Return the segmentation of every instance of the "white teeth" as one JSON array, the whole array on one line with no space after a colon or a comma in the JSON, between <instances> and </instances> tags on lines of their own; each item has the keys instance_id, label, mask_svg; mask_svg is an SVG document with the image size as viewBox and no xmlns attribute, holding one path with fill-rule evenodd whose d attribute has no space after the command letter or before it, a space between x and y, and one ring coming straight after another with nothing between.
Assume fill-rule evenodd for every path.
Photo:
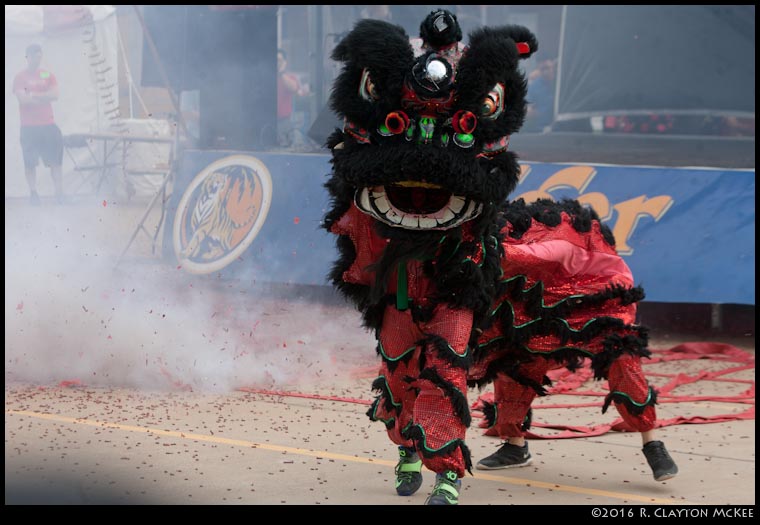
<instances>
[{"instance_id":1,"label":"white teeth","mask_svg":"<svg viewBox=\"0 0 760 525\"><path fill-rule=\"evenodd\" d=\"M370 211L371 207L369 197L369 188L365 188L361 190L359 198L359 203L360 208L364 211Z\"/></svg>"},{"instance_id":2,"label":"white teeth","mask_svg":"<svg viewBox=\"0 0 760 525\"><path fill-rule=\"evenodd\" d=\"M455 214L460 212L463 207L465 203L465 198L458 196L452 196L449 203L449 207Z\"/></svg>"},{"instance_id":3,"label":"white teeth","mask_svg":"<svg viewBox=\"0 0 760 525\"><path fill-rule=\"evenodd\" d=\"M444 224L456 218L456 216L450 209L446 209L443 215L440 219L437 219L438 223L440 224Z\"/></svg>"},{"instance_id":4,"label":"white teeth","mask_svg":"<svg viewBox=\"0 0 760 525\"><path fill-rule=\"evenodd\" d=\"M481 213L483 205L479 203L480 204L475 204L474 202L470 202L467 210L463 217L467 220L471 219L477 216Z\"/></svg>"},{"instance_id":5,"label":"white teeth","mask_svg":"<svg viewBox=\"0 0 760 525\"><path fill-rule=\"evenodd\" d=\"M401 224L406 227L415 229L419 229L420 225L420 219L416 216L405 215L402 219Z\"/></svg>"},{"instance_id":6,"label":"white teeth","mask_svg":"<svg viewBox=\"0 0 760 525\"><path fill-rule=\"evenodd\" d=\"M422 216L420 217L419 218L419 228L424 229L430 229L435 228L438 224L436 220L432 218Z\"/></svg>"},{"instance_id":7,"label":"white teeth","mask_svg":"<svg viewBox=\"0 0 760 525\"><path fill-rule=\"evenodd\" d=\"M403 218L402 216L397 214L394 210L390 209L385 215L386 220L387 219L395 224L399 224L402 222Z\"/></svg>"},{"instance_id":8,"label":"white teeth","mask_svg":"<svg viewBox=\"0 0 760 525\"><path fill-rule=\"evenodd\" d=\"M374 205L379 212L385 214L390 208L390 204L385 194L373 193L374 201Z\"/></svg>"},{"instance_id":9,"label":"white teeth","mask_svg":"<svg viewBox=\"0 0 760 525\"><path fill-rule=\"evenodd\" d=\"M356 204L362 211L391 226L414 230L428 230L435 229L444 230L453 228L477 216L482 212L483 205L461 196L452 196L449 202L443 209L435 213L442 215L436 219L428 215L419 215L411 213L405 213L395 208L390 201L384 191L373 191L368 188L363 188L357 192L355 199Z\"/></svg>"}]
</instances>

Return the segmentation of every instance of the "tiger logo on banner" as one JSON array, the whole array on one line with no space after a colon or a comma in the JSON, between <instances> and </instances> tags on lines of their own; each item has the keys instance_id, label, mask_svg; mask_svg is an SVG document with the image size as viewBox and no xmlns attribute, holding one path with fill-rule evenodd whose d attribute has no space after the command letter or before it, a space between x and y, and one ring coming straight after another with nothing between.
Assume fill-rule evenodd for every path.
<instances>
[{"instance_id":1,"label":"tiger logo on banner","mask_svg":"<svg viewBox=\"0 0 760 525\"><path fill-rule=\"evenodd\" d=\"M257 235L266 220L272 197L271 175L265 165L257 158L241 155L233 155L213 162L196 176L184 192L177 208L173 231L174 252L181 266L190 273L203 274L221 270L243 254Z\"/></svg>"}]
</instances>

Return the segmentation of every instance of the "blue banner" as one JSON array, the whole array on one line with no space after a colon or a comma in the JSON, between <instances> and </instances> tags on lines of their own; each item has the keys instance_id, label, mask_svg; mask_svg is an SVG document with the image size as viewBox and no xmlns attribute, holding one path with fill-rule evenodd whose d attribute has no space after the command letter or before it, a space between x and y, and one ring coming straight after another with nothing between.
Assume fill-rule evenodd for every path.
<instances>
[{"instance_id":1,"label":"blue banner","mask_svg":"<svg viewBox=\"0 0 760 525\"><path fill-rule=\"evenodd\" d=\"M523 168L523 177L512 198L525 197L526 201L541 197L550 197L556 200L565 197L574 198L591 205L614 233L617 249L631 269L637 283L644 287L647 300L661 302L722 303L755 304L755 187L754 170L729 170L527 163Z\"/></svg>"},{"instance_id":2,"label":"blue banner","mask_svg":"<svg viewBox=\"0 0 760 525\"><path fill-rule=\"evenodd\" d=\"M593 207L614 233L619 253L632 269L636 282L644 287L647 301L670 302L754 304L755 171L542 163L523 163L521 181L511 198L529 201L539 198L573 198ZM165 231L163 255L192 273L229 274L258 281L328 286L327 275L337 255L334 236L319 227L330 202L324 186L331 169L329 155L211 151L189 151L184 154L170 204Z\"/></svg>"}]
</instances>

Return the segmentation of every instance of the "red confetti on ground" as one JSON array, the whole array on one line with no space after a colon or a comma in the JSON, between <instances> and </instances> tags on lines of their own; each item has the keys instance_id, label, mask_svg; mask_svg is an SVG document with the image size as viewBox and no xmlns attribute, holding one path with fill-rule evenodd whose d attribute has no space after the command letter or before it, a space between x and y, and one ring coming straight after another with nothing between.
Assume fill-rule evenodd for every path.
<instances>
[{"instance_id":1,"label":"red confetti on ground","mask_svg":"<svg viewBox=\"0 0 760 525\"><path fill-rule=\"evenodd\" d=\"M59 382L58 387L64 388L68 387L83 386L82 382L79 380L64 380L64 381Z\"/></svg>"},{"instance_id":2,"label":"red confetti on ground","mask_svg":"<svg viewBox=\"0 0 760 525\"><path fill-rule=\"evenodd\" d=\"M669 383L659 386L657 404L692 403L702 401L716 401L726 403L736 403L738 407L747 406L743 411L733 413L708 416L677 417L665 420L660 418L657 422L657 428L682 424L702 424L755 419L755 380L735 379L725 376L746 370L754 370L754 355L727 344L694 342L681 344L667 350L653 350L651 358L641 362L646 366L664 362L700 359L737 363L738 366L713 371L703 370L696 375L661 373L645 369L646 376L670 377ZM574 426L536 422L535 411L532 427L563 431L552 435L542 435L529 431L524 435L530 439L559 439L598 436L611 431L627 432L633 430L619 417L611 423L593 426ZM584 381L593 378L588 362L574 374L564 369L552 370L547 374L555 385L549 389L549 394L556 394L603 397L606 392L576 390ZM674 395L673 390L680 386L692 384L699 381L720 381L749 385L745 391L729 396L702 396ZM546 409L559 408L568 409L593 406L602 407L602 401L595 403L588 403L553 405L549 404L535 405L533 409ZM493 402L493 393L489 392L478 397L471 407L474 412L482 411L485 402ZM488 428L484 419L479 424L479 428ZM485 430L484 435L495 436L492 430Z\"/></svg>"},{"instance_id":3,"label":"red confetti on ground","mask_svg":"<svg viewBox=\"0 0 760 525\"><path fill-rule=\"evenodd\" d=\"M693 377L682 373L669 374L646 371L647 375L671 377L668 383L658 388L658 403L691 403L699 401L717 401L725 403L735 403L740 407L747 407L741 412L708 416L677 417L657 422L657 428L683 424L704 424L755 419L755 383L753 379L735 379L725 376L747 370L754 370L754 355L730 345L718 343L696 343L682 344L667 350L653 350L652 358L644 361L645 365L682 360L701 359L737 363L737 366L714 371L703 370ZM589 427L536 422L534 415L533 427L563 431L552 435L541 435L528 431L525 436L530 439L559 439L598 436L612 431L625 432L631 431L620 417L611 423ZM548 373L555 385L548 391L555 394L604 397L607 392L583 391L577 390L586 381L592 378L594 373L585 366L573 374L564 369L553 370ZM747 384L748 389L729 396L697 396L675 395L671 392L679 386L691 384L702 380ZM304 398L370 405L370 400L244 387L236 390L266 395ZM547 404L533 406L534 409L571 409L584 407L602 407L602 401L595 403ZM493 402L493 394L489 392L478 397L470 408L474 412L473 416L482 418L482 410L484 402ZM352 375L360 377L375 375L375 366L356 369ZM477 425L486 429L484 420ZM487 430L483 433L488 436L494 435Z\"/></svg>"},{"instance_id":4,"label":"red confetti on ground","mask_svg":"<svg viewBox=\"0 0 760 525\"><path fill-rule=\"evenodd\" d=\"M300 223L300 218L298 217L294 217L294 224L296 224L296 225Z\"/></svg>"},{"instance_id":5,"label":"red confetti on ground","mask_svg":"<svg viewBox=\"0 0 760 525\"><path fill-rule=\"evenodd\" d=\"M320 400L324 400L340 402L353 403L365 405L371 405L373 401L369 400L335 396L329 396L313 394L307 394L295 392L260 389L245 387L236 389L244 392L275 396L290 397L295 397Z\"/></svg>"}]
</instances>

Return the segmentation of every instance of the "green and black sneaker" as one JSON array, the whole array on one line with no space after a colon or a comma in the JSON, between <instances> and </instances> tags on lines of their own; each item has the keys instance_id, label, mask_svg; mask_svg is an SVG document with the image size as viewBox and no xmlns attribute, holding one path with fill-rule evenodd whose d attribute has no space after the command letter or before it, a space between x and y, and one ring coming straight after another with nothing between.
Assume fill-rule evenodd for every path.
<instances>
[{"instance_id":1,"label":"green and black sneaker","mask_svg":"<svg viewBox=\"0 0 760 525\"><path fill-rule=\"evenodd\" d=\"M416 492L420 487L422 483L422 476L421 472L422 462L415 450L401 446L399 446L399 461L395 467L396 481L396 490L399 496L410 496Z\"/></svg>"},{"instance_id":2,"label":"green and black sneaker","mask_svg":"<svg viewBox=\"0 0 760 525\"><path fill-rule=\"evenodd\" d=\"M436 483L432 492L426 501L426 505L458 505L458 500L459 490L461 486L461 482L455 472L451 471L447 471L436 475Z\"/></svg>"}]
</instances>

